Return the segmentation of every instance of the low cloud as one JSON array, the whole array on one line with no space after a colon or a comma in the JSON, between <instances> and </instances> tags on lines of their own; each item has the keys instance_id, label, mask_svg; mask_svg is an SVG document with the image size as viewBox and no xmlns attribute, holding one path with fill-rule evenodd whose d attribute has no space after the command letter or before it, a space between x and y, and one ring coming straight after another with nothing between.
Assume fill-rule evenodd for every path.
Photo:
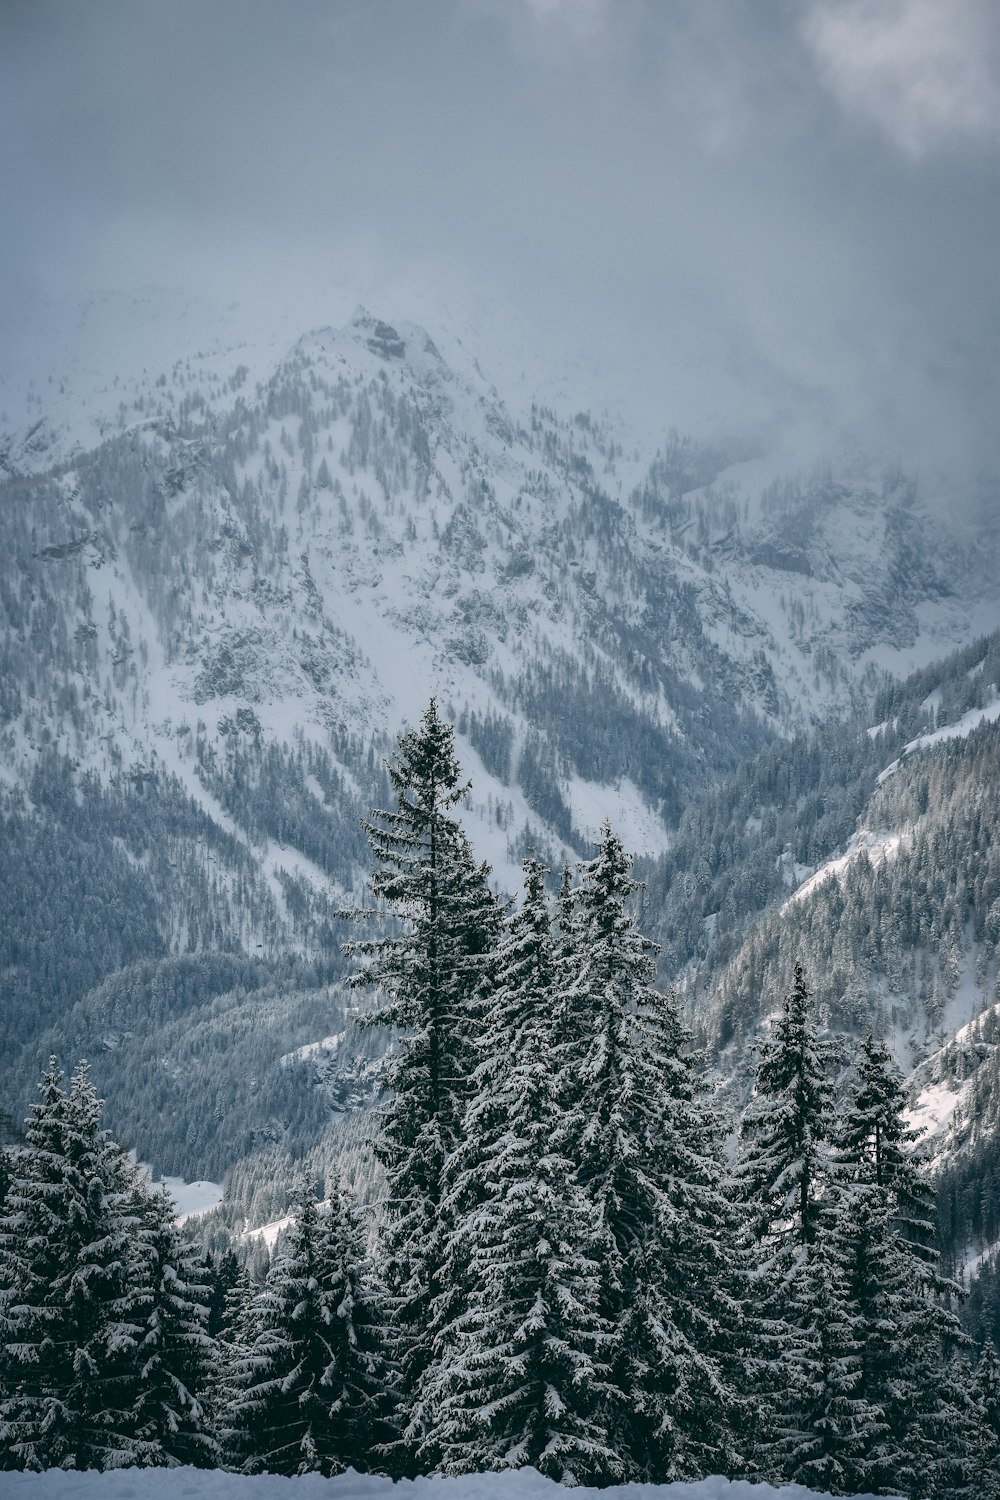
<instances>
[{"instance_id":1,"label":"low cloud","mask_svg":"<svg viewBox=\"0 0 1000 1500\"><path fill-rule=\"evenodd\" d=\"M955 141L976 141L1000 147L1000 11L995 0L814 0L804 30L824 79L847 115L869 120L901 151L916 160Z\"/></svg>"}]
</instances>

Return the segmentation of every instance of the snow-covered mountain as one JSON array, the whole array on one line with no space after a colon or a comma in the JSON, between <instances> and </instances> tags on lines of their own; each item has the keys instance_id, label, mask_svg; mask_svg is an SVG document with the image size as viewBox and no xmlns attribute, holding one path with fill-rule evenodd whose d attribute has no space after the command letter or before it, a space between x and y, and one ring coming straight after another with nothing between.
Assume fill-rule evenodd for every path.
<instances>
[{"instance_id":1,"label":"snow-covered mountain","mask_svg":"<svg viewBox=\"0 0 1000 1500\"><path fill-rule=\"evenodd\" d=\"M0 436L0 782L7 850L0 965L8 1060L3 1079L16 1114L40 1056L54 1045L92 1053L112 1125L168 1173L215 1178L238 1161L321 1133L332 1102L344 1119L364 1093L373 1054L362 1042L339 1049L335 1069L308 1047L346 1025L334 914L363 884L366 854L358 819L387 796L381 758L434 692L457 724L460 756L474 784L464 815L477 848L511 889L526 846L579 853L607 815L651 866L649 917L661 929L671 974L746 939L706 893L717 875L691 868L691 899L667 895L672 869L712 795L816 727L863 719L886 682L961 647L1000 623L996 534L948 520L950 495L923 491L900 471L852 454L792 472L759 419L678 433L669 410L655 429L605 403L559 405L580 383L541 378L484 325L425 327L365 311L294 338L278 316L250 342L223 315L152 301L133 311L145 337L121 335L46 373L42 354L28 385L8 374ZM843 808L901 753L904 716L881 711L882 739L865 736L849 798L822 814L806 799L790 809L809 847L780 849L759 906L775 925L829 897L862 858L898 868L911 835L882 814L854 838ZM752 843L768 809L744 812L743 836ZM891 801L909 777L908 760L878 795ZM712 999L722 1045L731 1009ZM834 855L842 862L824 883L816 869Z\"/></svg>"},{"instance_id":2,"label":"snow-covered mountain","mask_svg":"<svg viewBox=\"0 0 1000 1500\"><path fill-rule=\"evenodd\" d=\"M343 329L308 333L255 385L245 363L207 354L124 385L101 444L85 450L74 424L40 407L34 423L4 440L9 693L22 686L21 712L4 714L9 776L25 777L36 756L35 725L83 767L173 774L217 823L204 757L237 721L261 743L393 734L435 691L463 718L466 756L477 785L477 835L499 867L509 864L507 830L542 823L568 843L590 835L609 813L639 848L657 849L691 786L781 734L857 704L881 672L918 664L997 620L997 593L981 543L967 547L935 526L907 479L856 461L820 475L775 479L769 455L668 435L627 452L615 427L592 414L507 403L467 350L446 361L427 332L359 312ZM44 601L60 628L41 640L34 624ZM89 703L86 727L69 723L68 698ZM320 878L298 859L295 873Z\"/></svg>"}]
</instances>

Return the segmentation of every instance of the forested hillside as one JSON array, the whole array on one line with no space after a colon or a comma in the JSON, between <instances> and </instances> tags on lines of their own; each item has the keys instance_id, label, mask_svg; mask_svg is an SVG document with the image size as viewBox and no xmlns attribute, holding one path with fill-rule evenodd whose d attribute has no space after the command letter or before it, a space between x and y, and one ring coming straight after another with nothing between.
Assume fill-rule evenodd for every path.
<instances>
[{"instance_id":1,"label":"forested hillside","mask_svg":"<svg viewBox=\"0 0 1000 1500\"><path fill-rule=\"evenodd\" d=\"M370 866L361 822L390 796L384 764L397 735L436 690L472 784L459 816L499 887L513 890L526 854L559 864L592 853L607 816L640 859L644 927L661 944L660 979L678 985L688 1018L727 1076L749 1081L742 1050L785 989L801 951L830 1020L858 1031L869 1021L938 1089L972 1065L937 1050L989 1000L996 982L992 707L1000 677L997 641L976 634L997 612L993 534L945 535L907 476L858 461L795 476L734 440L707 442L668 432L643 447L595 412L565 413L492 387L465 343L359 313L344 329L310 333L257 382L227 354L204 355L124 385L97 447L74 446L54 425L4 442L0 566L0 808L5 855L0 892L0 1089L12 1133L47 1055L89 1056L113 1129L159 1172L229 1182L229 1200L204 1226L216 1240L283 1215L297 1162L323 1170L340 1157L364 1197L374 1190L361 1142L386 1039L354 1024L369 1000L343 991L343 908L362 903ZM992 1210L963 1179L954 1183L950 1251L964 1260L991 1240ZM919 750L921 738L978 712L969 737ZM992 1065L988 1041L959 1041L957 1057L975 1056L983 1091ZM795 893L830 859L842 862L816 893ZM989 1151L987 1131L968 1128L967 1152Z\"/></svg>"},{"instance_id":2,"label":"forested hillside","mask_svg":"<svg viewBox=\"0 0 1000 1500\"><path fill-rule=\"evenodd\" d=\"M389 760L390 802L365 820L376 908L354 912L347 993L375 992L366 1023L389 1037L380 1106L368 1132L369 1174L351 1183L347 1159L304 1155L270 1255L201 1254L102 1123L86 1063L66 1082L55 1063L44 1072L22 1145L0 1155L0 1468L23 1469L193 1466L288 1475L356 1470L399 1478L529 1468L566 1486L673 1482L718 1473L845 1494L902 1493L914 1500L994 1499L1000 1455L1000 1361L962 1331L959 1286L944 1273L934 1235L934 1187L918 1153L903 1076L871 1028L859 1041L829 1028L800 963L756 1049L752 1095L738 1127L692 1046L677 997L655 987L655 946L637 924L633 860L607 823L592 857L564 867L550 895L540 859L525 858L519 903L498 896L457 814L468 791L450 726L433 700ZM182 968L164 1002L186 993Z\"/></svg>"}]
</instances>

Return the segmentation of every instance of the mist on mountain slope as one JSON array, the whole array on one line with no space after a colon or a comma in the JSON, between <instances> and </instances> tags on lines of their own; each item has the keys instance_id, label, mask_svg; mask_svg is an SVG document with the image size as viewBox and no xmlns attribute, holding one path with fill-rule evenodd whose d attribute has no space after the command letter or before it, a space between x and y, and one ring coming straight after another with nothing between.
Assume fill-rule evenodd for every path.
<instances>
[{"instance_id":1,"label":"mist on mountain slope","mask_svg":"<svg viewBox=\"0 0 1000 1500\"><path fill-rule=\"evenodd\" d=\"M27 384L92 373L109 396L128 363L167 363L218 337L282 353L307 328L343 323L359 300L390 321L448 322L490 354L497 383L523 376L527 395L626 414L638 435L654 446L671 427L708 436L741 434L801 465L860 444L922 471L936 504L995 513L998 288L993 250L998 238L997 13L987 0L906 0L765 7L751 3L610 6L605 0L435 0L423 6L302 3L290 14L263 3L124 5L110 1L91 7L5 5L0 25L4 138L18 143L0 165L4 202L14 205L0 252L1 408L16 427ZM165 313L148 300L147 287L170 288Z\"/></svg>"}]
</instances>

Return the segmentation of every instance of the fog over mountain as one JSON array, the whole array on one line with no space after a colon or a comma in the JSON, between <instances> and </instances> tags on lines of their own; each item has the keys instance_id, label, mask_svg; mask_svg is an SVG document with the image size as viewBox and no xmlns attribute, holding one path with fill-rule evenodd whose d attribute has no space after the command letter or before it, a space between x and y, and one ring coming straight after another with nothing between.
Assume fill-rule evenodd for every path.
<instances>
[{"instance_id":1,"label":"fog over mountain","mask_svg":"<svg viewBox=\"0 0 1000 1500\"><path fill-rule=\"evenodd\" d=\"M55 322L73 353L98 360L112 336L98 314L78 326L67 310L99 291L162 287L239 308L236 322L247 338L281 313L288 344L308 327L342 322L361 300L385 317L427 320L428 301L459 312L501 304L493 324L525 323L517 357L549 372L569 366L645 430L738 427L810 457L853 442L926 470L931 488L971 495L997 466L1000 174L997 9L986 0L809 0L805 3L492 0L274 5L268 3L9 3L0 16L0 107L7 150L0 168L6 222L0 259L4 376L30 368L41 322Z\"/></svg>"}]
</instances>

